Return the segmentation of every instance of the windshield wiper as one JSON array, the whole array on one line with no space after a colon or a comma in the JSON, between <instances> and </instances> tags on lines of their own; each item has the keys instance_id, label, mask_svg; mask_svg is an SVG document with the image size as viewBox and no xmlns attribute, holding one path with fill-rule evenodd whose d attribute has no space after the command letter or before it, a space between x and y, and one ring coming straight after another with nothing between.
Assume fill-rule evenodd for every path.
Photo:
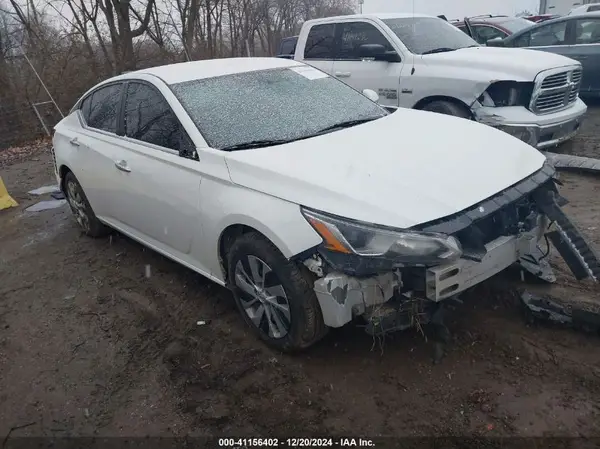
<instances>
[{"instance_id":1,"label":"windshield wiper","mask_svg":"<svg viewBox=\"0 0 600 449\"><path fill-rule=\"evenodd\" d=\"M298 139L280 139L278 140L256 140L232 145L220 148L221 150L226 151L232 151L249 149L266 147L271 146L279 145L291 142Z\"/></svg>"},{"instance_id":2,"label":"windshield wiper","mask_svg":"<svg viewBox=\"0 0 600 449\"><path fill-rule=\"evenodd\" d=\"M448 52L457 50L455 48L443 47L439 47L441 48L436 48L422 53L422 55L432 54L437 53Z\"/></svg>"},{"instance_id":3,"label":"windshield wiper","mask_svg":"<svg viewBox=\"0 0 600 449\"><path fill-rule=\"evenodd\" d=\"M317 135L328 132L333 130L347 128L375 120L382 117L370 117L372 118L357 119L340 122L322 129L316 132L315 135Z\"/></svg>"}]
</instances>

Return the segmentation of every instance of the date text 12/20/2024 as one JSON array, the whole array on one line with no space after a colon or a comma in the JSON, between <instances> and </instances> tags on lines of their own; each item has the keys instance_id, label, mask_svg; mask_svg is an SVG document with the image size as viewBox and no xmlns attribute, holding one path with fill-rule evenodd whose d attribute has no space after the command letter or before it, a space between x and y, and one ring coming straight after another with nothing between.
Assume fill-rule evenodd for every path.
<instances>
[{"instance_id":1,"label":"date text 12/20/2024","mask_svg":"<svg viewBox=\"0 0 600 449\"><path fill-rule=\"evenodd\" d=\"M219 438L218 443L219 447L228 448L285 447L291 448L298 447L312 448L317 447L375 447L373 440L366 438L339 438Z\"/></svg>"}]
</instances>

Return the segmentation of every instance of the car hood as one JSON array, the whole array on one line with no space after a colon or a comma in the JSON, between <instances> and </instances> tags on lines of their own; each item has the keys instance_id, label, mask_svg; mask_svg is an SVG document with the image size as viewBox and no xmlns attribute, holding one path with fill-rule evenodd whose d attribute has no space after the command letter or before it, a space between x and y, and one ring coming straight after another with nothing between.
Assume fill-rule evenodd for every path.
<instances>
[{"instance_id":1,"label":"car hood","mask_svg":"<svg viewBox=\"0 0 600 449\"><path fill-rule=\"evenodd\" d=\"M405 228L450 215L465 209L513 185L542 167L546 157L531 146L497 129L468 120L425 111L401 109L386 117L357 126L289 144L227 153L225 156L232 182L298 204L340 216L400 228Z\"/></svg>"},{"instance_id":2,"label":"car hood","mask_svg":"<svg viewBox=\"0 0 600 449\"><path fill-rule=\"evenodd\" d=\"M488 47L477 47L465 48L454 51L421 56L423 60L428 65L437 65L452 66L464 68L469 67L475 69L486 69L504 76L510 76L518 81L533 81L536 75L542 71L548 69L572 65L579 65L579 62L561 55L543 51L514 48Z\"/></svg>"}]
</instances>

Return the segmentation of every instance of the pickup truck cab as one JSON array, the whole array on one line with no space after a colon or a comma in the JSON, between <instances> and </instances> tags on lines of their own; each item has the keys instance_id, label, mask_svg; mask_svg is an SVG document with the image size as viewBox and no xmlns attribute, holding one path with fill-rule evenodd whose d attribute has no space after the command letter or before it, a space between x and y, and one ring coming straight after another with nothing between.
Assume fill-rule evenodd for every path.
<instances>
[{"instance_id":1,"label":"pickup truck cab","mask_svg":"<svg viewBox=\"0 0 600 449\"><path fill-rule=\"evenodd\" d=\"M371 89L378 93L380 104L392 111L401 108L421 109L471 119L500 129L539 149L555 145L571 138L577 133L587 108L578 95L582 68L579 62L560 55L530 50L483 47L456 27L439 17L416 14L361 14L310 20L304 23L295 48L294 59L311 65L341 80L360 91Z\"/></svg>"}]
</instances>

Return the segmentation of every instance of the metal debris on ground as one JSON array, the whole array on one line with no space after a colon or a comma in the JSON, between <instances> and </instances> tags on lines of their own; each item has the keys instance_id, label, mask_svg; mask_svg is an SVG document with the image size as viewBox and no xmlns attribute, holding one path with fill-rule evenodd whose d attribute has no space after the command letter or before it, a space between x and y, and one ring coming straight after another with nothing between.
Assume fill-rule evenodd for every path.
<instances>
[{"instance_id":1,"label":"metal debris on ground","mask_svg":"<svg viewBox=\"0 0 600 449\"><path fill-rule=\"evenodd\" d=\"M46 210L55 209L63 206L67 204L67 201L63 199L64 200L51 200L41 201L31 206L26 209L27 212L37 212Z\"/></svg>"},{"instance_id":2,"label":"metal debris on ground","mask_svg":"<svg viewBox=\"0 0 600 449\"><path fill-rule=\"evenodd\" d=\"M594 173L600 174L600 159L572 155L547 152L543 152L543 153L557 169L571 170L576 171Z\"/></svg>"},{"instance_id":3,"label":"metal debris on ground","mask_svg":"<svg viewBox=\"0 0 600 449\"><path fill-rule=\"evenodd\" d=\"M50 185L46 186L43 186L33 190L29 191L28 194L35 195L42 195L50 193L50 194L60 192L60 188L56 185Z\"/></svg>"},{"instance_id":4,"label":"metal debris on ground","mask_svg":"<svg viewBox=\"0 0 600 449\"><path fill-rule=\"evenodd\" d=\"M562 325L587 332L600 333L600 312L595 312L572 306L567 307L548 297L536 296L526 291L521 294L521 300L527 311L530 319L544 321Z\"/></svg>"}]
</instances>

